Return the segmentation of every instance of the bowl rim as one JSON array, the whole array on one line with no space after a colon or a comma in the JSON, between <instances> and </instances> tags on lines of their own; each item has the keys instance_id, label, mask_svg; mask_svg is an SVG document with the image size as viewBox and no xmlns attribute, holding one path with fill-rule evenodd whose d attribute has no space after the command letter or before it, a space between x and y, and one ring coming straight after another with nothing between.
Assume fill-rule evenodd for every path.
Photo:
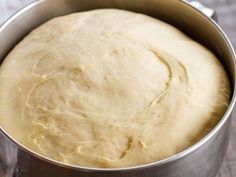
<instances>
[{"instance_id":1,"label":"bowl rim","mask_svg":"<svg viewBox=\"0 0 236 177\"><path fill-rule=\"evenodd\" d=\"M0 131L20 149L25 152L45 162L50 163L54 165L69 169L77 170L81 171L90 172L111 172L116 171L125 172L135 170L142 170L148 168L159 166L182 159L198 149L209 141L224 125L230 117L233 109L236 102L236 81L232 86L233 94L229 105L225 113L222 118L218 123L209 133L196 143L184 150L174 155L159 161L154 162L141 165L133 166L129 167L111 168L104 168L88 167L84 166L67 164L62 162L51 159L40 154L28 148L16 140L12 137L0 126ZM192 5L188 2L184 0L176 0L184 5L189 7L200 15L202 16L216 28L221 36L224 40L230 50L230 52L233 57L234 68L236 69L236 55L233 46L225 33L217 23L217 22L210 18L201 11ZM34 0L26 5L15 13L3 23L0 27L0 33L5 30L5 28L9 25L19 16L25 13L32 8L33 8L39 4L44 2L46 0Z\"/></svg>"}]
</instances>

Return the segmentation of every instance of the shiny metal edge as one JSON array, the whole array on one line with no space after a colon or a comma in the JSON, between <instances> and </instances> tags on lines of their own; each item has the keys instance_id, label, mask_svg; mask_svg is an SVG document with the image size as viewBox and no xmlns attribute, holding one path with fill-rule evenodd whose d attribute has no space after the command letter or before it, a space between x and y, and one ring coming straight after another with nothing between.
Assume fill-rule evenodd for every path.
<instances>
[{"instance_id":1,"label":"shiny metal edge","mask_svg":"<svg viewBox=\"0 0 236 177\"><path fill-rule=\"evenodd\" d=\"M114 168L96 168L79 166L67 164L57 161L48 158L35 152L18 142L13 138L1 127L0 126L0 131L12 141L22 150L27 152L33 156L34 156L46 162L51 163L55 165L60 166L65 168L88 172L92 171L95 172L104 172L121 171L126 172L124 171L140 170L160 165L163 165L167 163L173 162L182 158L183 158L192 152L198 149L198 148L206 143L216 134L230 117L230 115L233 109L236 102L236 82L232 85L233 91L233 93L231 101L229 106L221 120L219 122L208 134L195 144L181 152L177 154L167 158L159 161L146 164L132 167ZM231 55L233 56L234 68L236 65L236 54L232 45L229 39L225 33L221 28L214 20L210 18L200 10L195 7L192 6L189 2L182 0L177 0L179 1L185 5L190 7L201 15L209 21L220 33L227 43L227 45L230 49ZM39 4L44 2L46 0L36 0L24 7L13 15L0 26L0 33L11 23L15 20L14 19L28 10Z\"/></svg>"},{"instance_id":2,"label":"shiny metal edge","mask_svg":"<svg viewBox=\"0 0 236 177\"><path fill-rule=\"evenodd\" d=\"M198 1L190 1L189 3L194 7L195 7L205 14L207 17L212 18L216 21L217 21L217 18L216 14L214 10L205 6L205 5Z\"/></svg>"},{"instance_id":3,"label":"shiny metal edge","mask_svg":"<svg viewBox=\"0 0 236 177\"><path fill-rule=\"evenodd\" d=\"M20 15L27 11L28 10L32 8L38 4L39 4L45 1L46 0L34 0L33 2L29 3L26 5L21 9L17 11L4 22L2 23L4 24L0 25L0 34L3 30L4 31L5 28L15 20L15 18L16 18Z\"/></svg>"}]
</instances>

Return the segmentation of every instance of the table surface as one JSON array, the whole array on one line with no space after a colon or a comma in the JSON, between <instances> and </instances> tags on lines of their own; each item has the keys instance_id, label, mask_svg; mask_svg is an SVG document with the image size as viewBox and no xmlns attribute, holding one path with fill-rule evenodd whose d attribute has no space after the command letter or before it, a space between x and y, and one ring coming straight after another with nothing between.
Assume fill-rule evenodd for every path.
<instances>
[{"instance_id":1,"label":"table surface","mask_svg":"<svg viewBox=\"0 0 236 177\"><path fill-rule=\"evenodd\" d=\"M220 26L221 26L226 33L233 44L236 48L236 19L235 21L236 15L236 0L198 0L203 3L209 7L212 8L216 11L219 21ZM227 153L217 177L236 177L236 122L236 109L233 113L232 130L231 137ZM19 9L33 0L0 0L0 24L4 21L17 10Z\"/></svg>"}]
</instances>

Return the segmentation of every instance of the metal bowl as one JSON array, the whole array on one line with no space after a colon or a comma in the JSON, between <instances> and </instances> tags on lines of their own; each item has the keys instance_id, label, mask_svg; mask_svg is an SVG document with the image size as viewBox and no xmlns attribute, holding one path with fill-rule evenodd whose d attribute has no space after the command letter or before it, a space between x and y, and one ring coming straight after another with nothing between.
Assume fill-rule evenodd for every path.
<instances>
[{"instance_id":1,"label":"metal bowl","mask_svg":"<svg viewBox=\"0 0 236 177\"><path fill-rule=\"evenodd\" d=\"M230 123L232 110L235 103L235 73L236 69L235 54L233 48L225 34L221 29L214 21L186 2L181 0L80 0L39 0L30 4L10 18L0 29L0 60L2 61L12 48L26 35L33 29L51 18L64 15L75 12L101 8L114 8L125 9L149 15L167 22L175 26L193 38L207 47L215 53L221 61L229 75L233 92L232 99L227 111L218 124L210 133L197 143L186 150L174 156L157 162L135 167L110 169L94 168L89 168L64 164L49 159L33 152L17 142L11 137L1 127L0 132L0 175L6 177L214 177L219 168L227 148L230 130Z\"/></svg>"}]
</instances>

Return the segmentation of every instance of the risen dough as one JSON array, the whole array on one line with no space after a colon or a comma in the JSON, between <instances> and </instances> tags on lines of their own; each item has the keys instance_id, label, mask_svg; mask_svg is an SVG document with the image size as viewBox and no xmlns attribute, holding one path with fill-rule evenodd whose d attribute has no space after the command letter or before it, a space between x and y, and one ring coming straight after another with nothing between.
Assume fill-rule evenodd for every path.
<instances>
[{"instance_id":1,"label":"risen dough","mask_svg":"<svg viewBox=\"0 0 236 177\"><path fill-rule=\"evenodd\" d=\"M200 139L215 126L226 110L230 99L230 87L226 73L218 60L210 51L194 41L172 26L156 19L143 15L121 10L110 9L108 10L97 10L69 15L53 19L33 31L13 49L1 66L0 89L0 122L2 127L18 141L34 151L53 159L70 164L94 167L122 167L133 166L157 161L175 154L187 148Z\"/></svg>"}]
</instances>

